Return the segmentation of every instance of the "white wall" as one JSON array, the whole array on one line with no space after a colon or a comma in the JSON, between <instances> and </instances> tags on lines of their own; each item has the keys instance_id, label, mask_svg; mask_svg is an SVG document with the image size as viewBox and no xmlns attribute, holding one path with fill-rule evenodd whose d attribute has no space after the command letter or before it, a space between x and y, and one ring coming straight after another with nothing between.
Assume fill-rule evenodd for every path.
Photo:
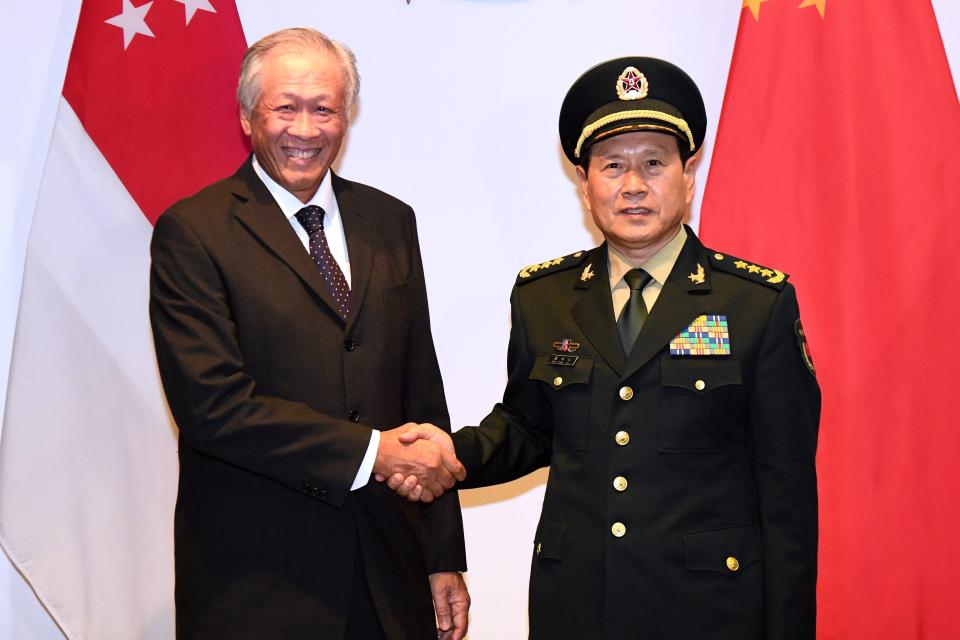
<instances>
[{"instance_id":1,"label":"white wall","mask_svg":"<svg viewBox=\"0 0 960 640\"><path fill-rule=\"evenodd\" d=\"M437 345L454 425L475 424L502 394L509 323L508 295L519 267L594 245L597 234L579 206L571 173L558 146L556 122L560 101L572 81L591 64L617 55L640 54L668 58L686 69L701 86L711 120L700 180L705 178L741 3L688 0L430 0L324 3L308 0L238 1L248 41L287 26L311 25L350 45L357 52L362 78L361 103L338 169L345 177L373 184L411 203L417 209ZM4 398L25 244L80 0L46 0L43 4L6 1L0 5L0 63L7 91L0 105L0 121L5 125L0 191L0 396ZM470 636L476 640L526 638L526 586L533 534L539 513L545 476L543 472L502 487L462 493L473 596ZM0 559L0 638L43 640L62 637L6 558ZM960 7L951 0L935 0L955 76L960 72Z\"/></svg>"}]
</instances>

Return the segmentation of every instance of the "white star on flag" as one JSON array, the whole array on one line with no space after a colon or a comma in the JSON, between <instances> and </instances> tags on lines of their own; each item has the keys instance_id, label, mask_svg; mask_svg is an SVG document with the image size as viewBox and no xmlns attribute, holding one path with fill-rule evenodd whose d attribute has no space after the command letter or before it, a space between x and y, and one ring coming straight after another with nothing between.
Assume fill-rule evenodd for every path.
<instances>
[{"instance_id":1,"label":"white star on flag","mask_svg":"<svg viewBox=\"0 0 960 640\"><path fill-rule=\"evenodd\" d=\"M105 21L106 23L119 28L123 29L124 45L125 51L137 33L151 37L155 37L153 33L145 22L146 15L154 1L152 0L138 7L134 7L131 0L123 0L123 12Z\"/></svg>"},{"instance_id":2,"label":"white star on flag","mask_svg":"<svg viewBox=\"0 0 960 640\"><path fill-rule=\"evenodd\" d=\"M216 13L216 9L210 4L209 0L174 0L184 5L187 25L189 24L196 11L201 10L213 13Z\"/></svg>"}]
</instances>

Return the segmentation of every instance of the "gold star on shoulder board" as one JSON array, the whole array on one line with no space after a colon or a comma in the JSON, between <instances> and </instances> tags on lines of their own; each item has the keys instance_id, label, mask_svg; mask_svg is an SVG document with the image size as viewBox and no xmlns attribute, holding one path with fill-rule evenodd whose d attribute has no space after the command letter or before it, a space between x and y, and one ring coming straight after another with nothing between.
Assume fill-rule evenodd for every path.
<instances>
[{"instance_id":1,"label":"gold star on shoulder board","mask_svg":"<svg viewBox=\"0 0 960 640\"><path fill-rule=\"evenodd\" d=\"M583 271L580 277L580 281L587 282L596 275L592 270L592 263L586 266Z\"/></svg>"}]
</instances>

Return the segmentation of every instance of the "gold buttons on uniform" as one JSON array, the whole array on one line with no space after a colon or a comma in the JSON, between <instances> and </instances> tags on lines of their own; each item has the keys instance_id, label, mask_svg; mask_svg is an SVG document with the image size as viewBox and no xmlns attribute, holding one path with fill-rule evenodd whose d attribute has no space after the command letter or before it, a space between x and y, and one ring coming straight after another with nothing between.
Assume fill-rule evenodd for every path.
<instances>
[{"instance_id":1,"label":"gold buttons on uniform","mask_svg":"<svg viewBox=\"0 0 960 640\"><path fill-rule=\"evenodd\" d=\"M563 382L563 378L560 376L558 376L553 379L553 385L559 387Z\"/></svg>"},{"instance_id":2,"label":"gold buttons on uniform","mask_svg":"<svg viewBox=\"0 0 960 640\"><path fill-rule=\"evenodd\" d=\"M701 379L697 379L694 384L695 388L699 391L703 391L705 389L706 385L706 383Z\"/></svg>"},{"instance_id":3,"label":"gold buttons on uniform","mask_svg":"<svg viewBox=\"0 0 960 640\"><path fill-rule=\"evenodd\" d=\"M615 436L615 440L618 445L623 446L629 443L630 439L629 433L621 430L617 432Z\"/></svg>"},{"instance_id":4,"label":"gold buttons on uniform","mask_svg":"<svg viewBox=\"0 0 960 640\"><path fill-rule=\"evenodd\" d=\"M625 536L626 529L625 525L620 522L615 522L611 527L611 531L614 536L618 538Z\"/></svg>"},{"instance_id":5,"label":"gold buttons on uniform","mask_svg":"<svg viewBox=\"0 0 960 640\"><path fill-rule=\"evenodd\" d=\"M627 401L633 398L634 393L632 388L628 386L622 386L619 391L619 397L623 400Z\"/></svg>"},{"instance_id":6,"label":"gold buttons on uniform","mask_svg":"<svg viewBox=\"0 0 960 640\"><path fill-rule=\"evenodd\" d=\"M622 492L627 489L628 483L625 477L621 476L617 476L613 482L613 486L617 492Z\"/></svg>"},{"instance_id":7,"label":"gold buttons on uniform","mask_svg":"<svg viewBox=\"0 0 960 640\"><path fill-rule=\"evenodd\" d=\"M719 261L724 259L724 255L720 253L715 253L714 256L715 259Z\"/></svg>"},{"instance_id":8,"label":"gold buttons on uniform","mask_svg":"<svg viewBox=\"0 0 960 640\"><path fill-rule=\"evenodd\" d=\"M732 572L738 571L740 567L740 563L736 557L731 556L726 558L726 565L728 569Z\"/></svg>"},{"instance_id":9,"label":"gold buttons on uniform","mask_svg":"<svg viewBox=\"0 0 960 640\"><path fill-rule=\"evenodd\" d=\"M538 542L536 545L535 552L538 557L541 553L541 543Z\"/></svg>"}]
</instances>

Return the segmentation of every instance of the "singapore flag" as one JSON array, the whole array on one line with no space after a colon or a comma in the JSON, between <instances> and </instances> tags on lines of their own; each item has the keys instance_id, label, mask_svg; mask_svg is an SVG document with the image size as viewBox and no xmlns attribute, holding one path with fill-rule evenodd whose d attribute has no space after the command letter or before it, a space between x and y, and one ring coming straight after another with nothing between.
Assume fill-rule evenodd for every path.
<instances>
[{"instance_id":1,"label":"singapore flag","mask_svg":"<svg viewBox=\"0 0 960 640\"><path fill-rule=\"evenodd\" d=\"M247 153L233 97L245 43L234 0L84 0L81 11L29 241L0 452L0 543L68 638L116 639L173 637L173 567L172 522L177 482L176 433L165 406L156 370L147 314L149 246L153 220L171 203L234 171Z\"/></svg>"}]
</instances>

